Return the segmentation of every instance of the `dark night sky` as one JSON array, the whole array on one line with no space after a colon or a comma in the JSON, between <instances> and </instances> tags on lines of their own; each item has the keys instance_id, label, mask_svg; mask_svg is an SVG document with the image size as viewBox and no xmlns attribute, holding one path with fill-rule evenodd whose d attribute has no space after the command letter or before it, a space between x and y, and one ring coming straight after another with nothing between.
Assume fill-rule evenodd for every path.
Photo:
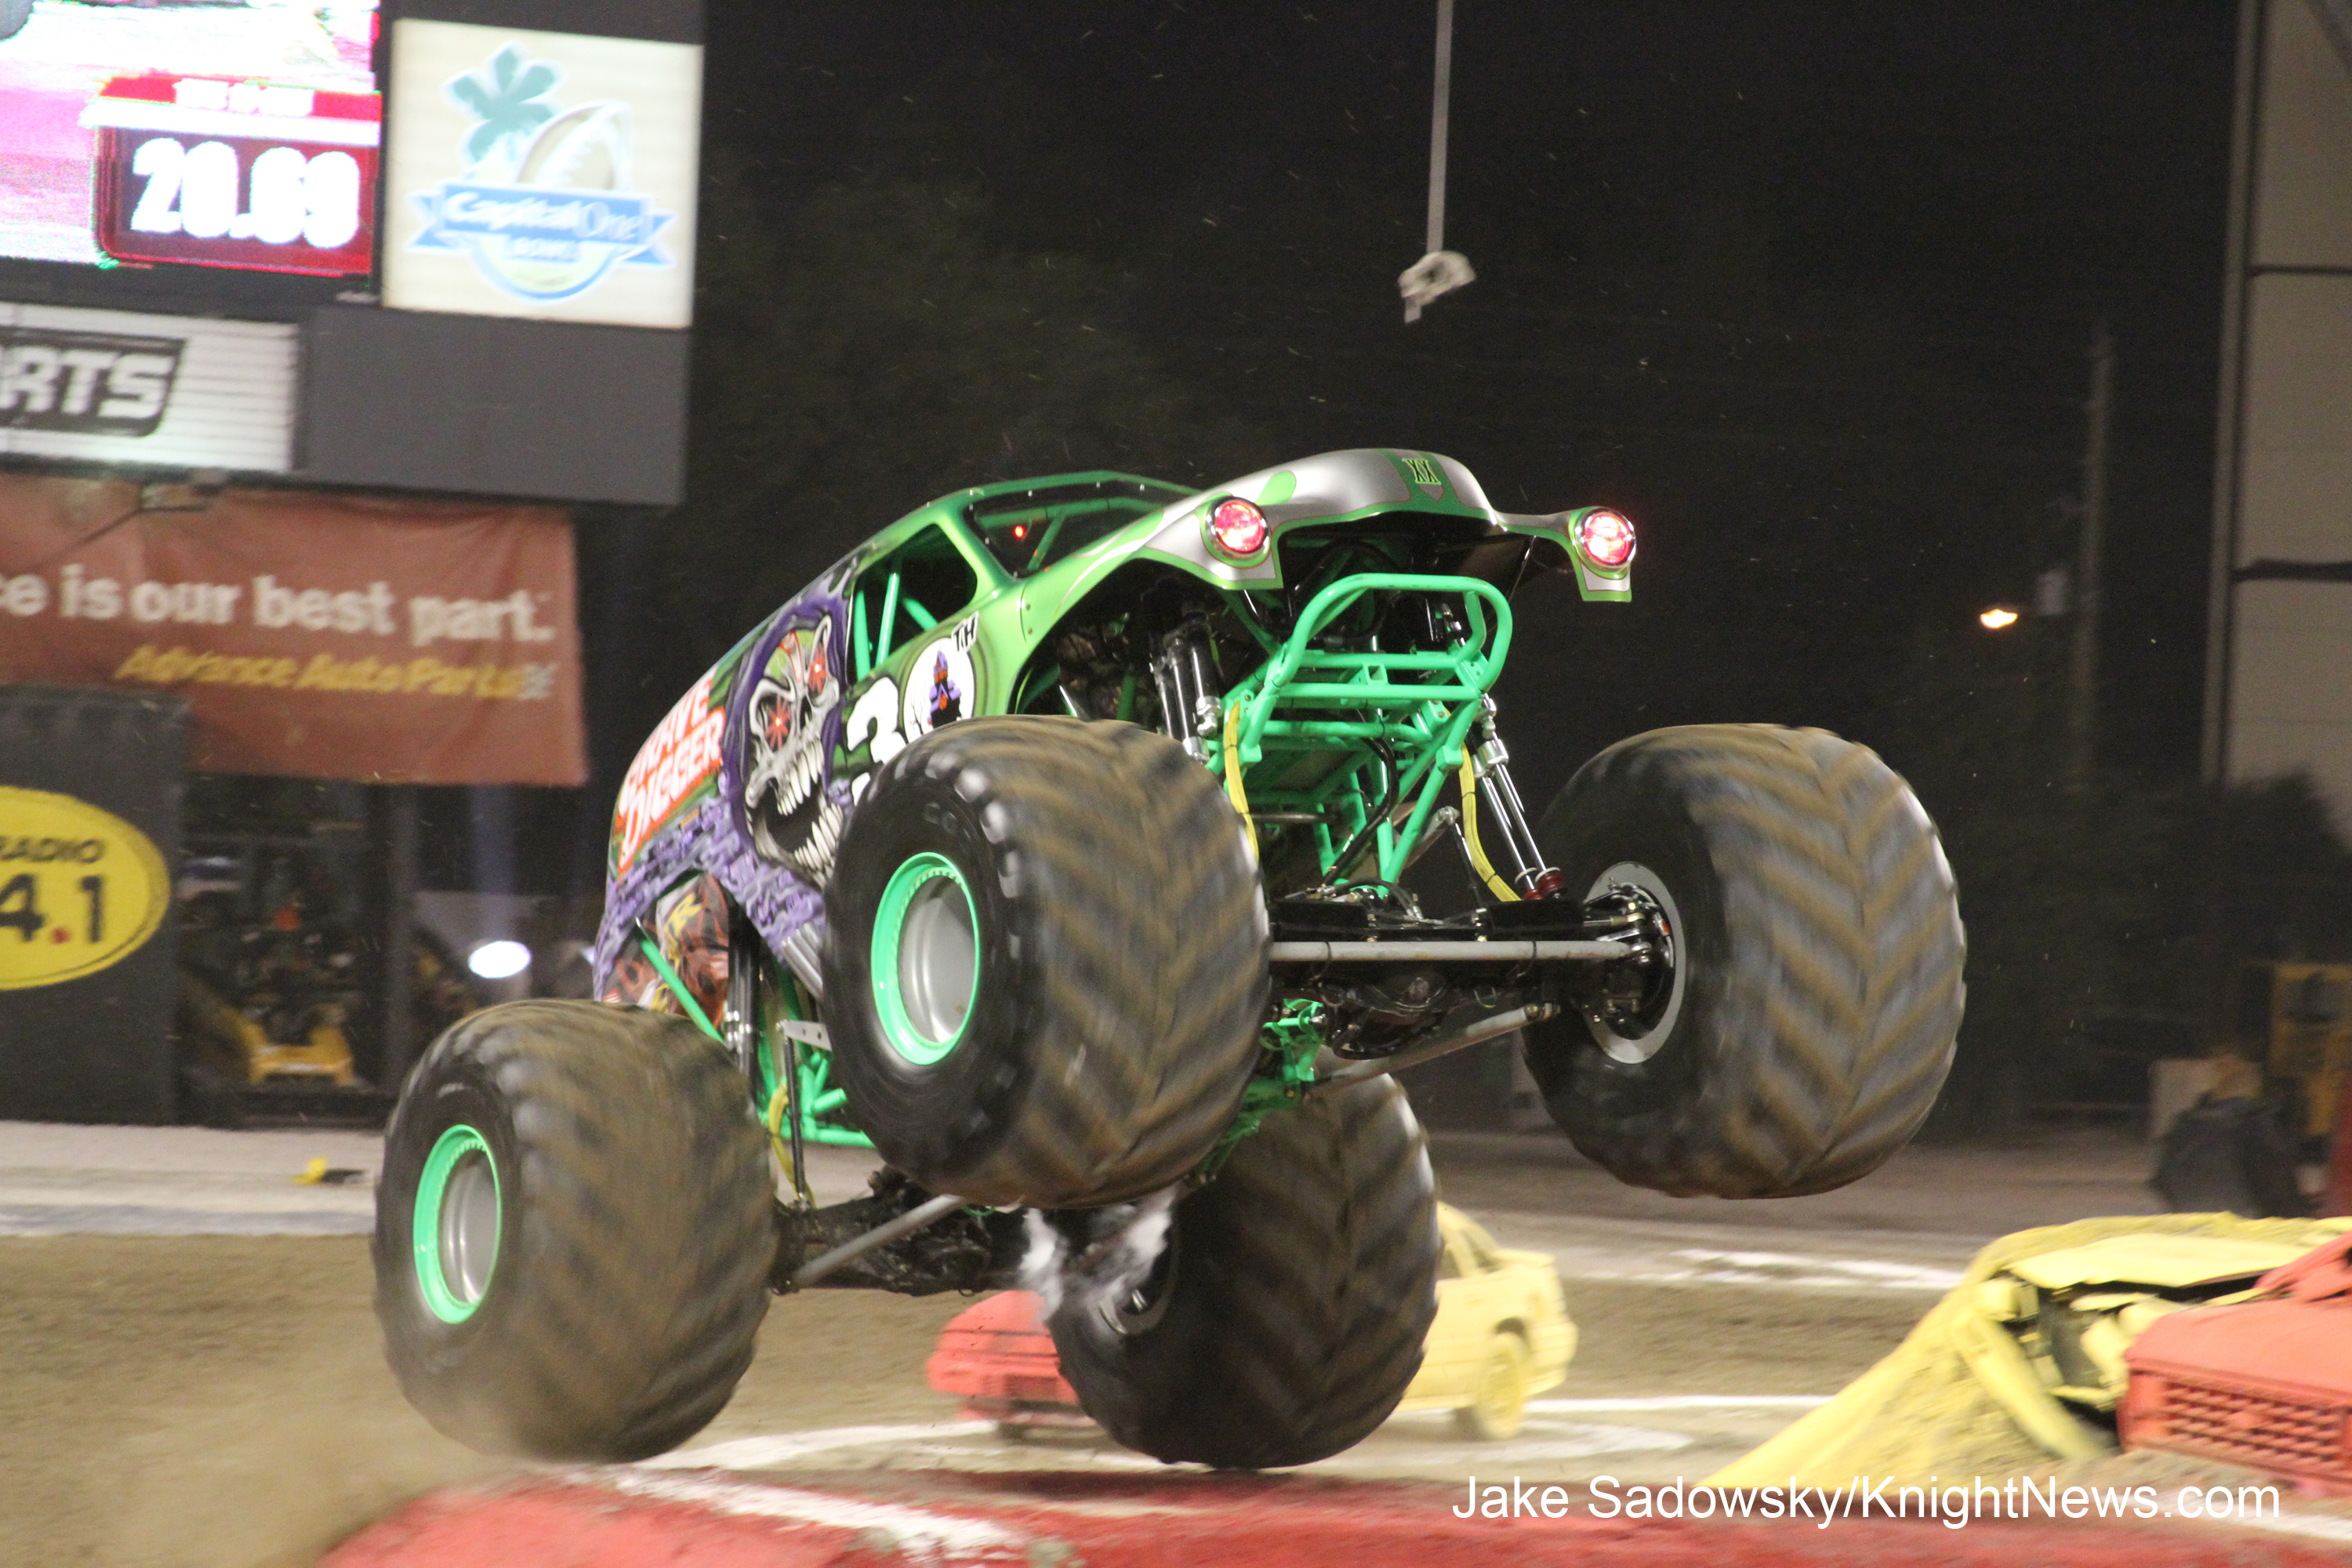
<instances>
[{"instance_id":1,"label":"dark night sky","mask_svg":"<svg viewBox=\"0 0 2352 1568\"><path fill-rule=\"evenodd\" d=\"M1158 365L1261 434L1264 461L1342 444L1429 446L1467 460L1507 508L1615 500L1646 526L1631 638L1687 650L1655 713L1615 703L1620 727L1685 716L1863 722L1877 693L1842 667L1874 663L1920 620L1959 620L2066 553L2089 333L2104 314L2122 342L2109 653L2110 757L2167 772L2193 764L2232 21L2226 4L1576 4L1555 0L1461 0L1457 27L1449 244L1472 257L1482 280L1410 329L1399 321L1391 279L1421 248L1433 5L1427 0L1297 5L1192 0L769 5L717 0L707 108L713 154L745 159L763 201L783 213L825 185L889 177L978 185L997 244L1083 254L1139 284L1123 323Z\"/></svg>"},{"instance_id":2,"label":"dark night sky","mask_svg":"<svg viewBox=\"0 0 2352 1568\"><path fill-rule=\"evenodd\" d=\"M2194 770L2234 15L2224 0L2083 3L1460 0L1447 243L1473 258L1481 280L1405 327L1392 280L1422 250L1434 0L971 0L795 5L711 0L706 164L782 235L842 190L909 187L1005 256L1076 258L1103 281L1089 321L1035 319L1040 334L1116 329L1151 370L1239 432L1212 458L1235 472L1323 448L1371 444L1433 447L1465 460L1506 509L1617 503L1644 528L1632 609L1585 612L1554 587L1527 596L1505 706L1539 797L1601 743L1663 722L1734 719L1824 723L1896 753L1916 660L1991 658L1971 616L2070 552L2089 337L2103 316L2121 342L2106 662L2106 758L2138 773ZM979 479L1109 461L1080 437L1063 458L896 430L885 400L869 457L855 503L802 468L750 492L698 457L697 499L653 531L727 561L762 560L758 604L719 604L602 703L620 760L709 657L842 548L936 492ZM700 356L719 365L727 328L769 309L824 311L839 275L811 274L788 241L746 300L746 244L712 199L703 213ZM912 340L878 350L919 376L933 345ZM707 426L728 393L703 378L696 417ZM1150 466L1198 481L1187 448ZM1007 426L1024 390L1007 368Z\"/></svg>"}]
</instances>

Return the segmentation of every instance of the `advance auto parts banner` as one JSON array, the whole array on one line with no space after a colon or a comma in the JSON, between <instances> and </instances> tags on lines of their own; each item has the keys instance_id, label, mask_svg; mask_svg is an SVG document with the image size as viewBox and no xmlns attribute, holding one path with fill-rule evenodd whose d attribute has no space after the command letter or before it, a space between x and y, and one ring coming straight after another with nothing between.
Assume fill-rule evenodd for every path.
<instances>
[{"instance_id":1,"label":"advance auto parts banner","mask_svg":"<svg viewBox=\"0 0 2352 1568\"><path fill-rule=\"evenodd\" d=\"M374 783L577 784L585 780L571 525L550 508L381 500L305 492L231 489L207 500L172 491L194 510L140 510L142 489L124 483L0 474L0 683L41 682L179 693L192 703L191 770L346 779Z\"/></svg>"}]
</instances>

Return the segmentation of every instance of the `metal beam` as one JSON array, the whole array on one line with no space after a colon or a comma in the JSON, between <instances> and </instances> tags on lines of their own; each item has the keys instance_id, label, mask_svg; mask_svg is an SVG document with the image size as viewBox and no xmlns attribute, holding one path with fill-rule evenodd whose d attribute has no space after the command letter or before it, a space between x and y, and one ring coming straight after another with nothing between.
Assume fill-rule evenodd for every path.
<instances>
[{"instance_id":1,"label":"metal beam","mask_svg":"<svg viewBox=\"0 0 2352 1568\"><path fill-rule=\"evenodd\" d=\"M2201 774L2209 784L2227 781L2230 685L2234 660L2234 587L2243 430L2247 297L2259 126L2263 45L2267 0L2239 0L2231 156L2226 219L2212 524L2209 553Z\"/></svg>"},{"instance_id":2,"label":"metal beam","mask_svg":"<svg viewBox=\"0 0 2352 1568\"><path fill-rule=\"evenodd\" d=\"M940 1194L878 1226L836 1247L801 1267L791 1279L794 1289L809 1287L866 1253L921 1229L965 1206L965 1199L952 1194Z\"/></svg>"},{"instance_id":3,"label":"metal beam","mask_svg":"<svg viewBox=\"0 0 2352 1568\"><path fill-rule=\"evenodd\" d=\"M381 1089L398 1095L414 1063L414 1000L415 975L415 905L419 878L419 803L415 784L390 785L380 796L386 809L386 908L384 911L382 1013L382 1047L378 1067Z\"/></svg>"},{"instance_id":4,"label":"metal beam","mask_svg":"<svg viewBox=\"0 0 2352 1568\"><path fill-rule=\"evenodd\" d=\"M1633 956L1622 942L1594 941L1398 941L1322 942L1298 941L1271 942L1268 948L1269 962L1281 963L1457 962L1606 961Z\"/></svg>"},{"instance_id":5,"label":"metal beam","mask_svg":"<svg viewBox=\"0 0 2352 1568\"><path fill-rule=\"evenodd\" d=\"M1530 1023L1541 1021L1558 1014L1561 1009L1550 1004L1534 1004L1491 1016L1423 1044L1384 1058L1359 1061L1307 1084L1307 1092L1314 1093L1401 1071L1512 1032Z\"/></svg>"}]
</instances>

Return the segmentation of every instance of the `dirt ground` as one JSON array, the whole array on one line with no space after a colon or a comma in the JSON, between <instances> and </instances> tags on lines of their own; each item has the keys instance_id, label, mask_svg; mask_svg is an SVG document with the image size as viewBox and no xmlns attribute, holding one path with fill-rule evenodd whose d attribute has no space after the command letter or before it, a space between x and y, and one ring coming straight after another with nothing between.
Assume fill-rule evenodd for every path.
<instances>
[{"instance_id":1,"label":"dirt ground","mask_svg":"<svg viewBox=\"0 0 2352 1568\"><path fill-rule=\"evenodd\" d=\"M433 1432L403 1401L382 1361L365 1236L370 1191L289 1184L309 1160L370 1169L377 1150L365 1135L37 1127L0 1124L0 1568L102 1563L107 1568L290 1568L431 1487L502 1469ZM2063 1136L2012 1150L1914 1148L1844 1192L1768 1205L1676 1200L1618 1186L1556 1139L1443 1133L1433 1147L1444 1196L1480 1217L1507 1246L1538 1247L1557 1258L1582 1345L1565 1383L1510 1453L1457 1442L1442 1413L1404 1417L1331 1466L1448 1480L1496 1462L1547 1479L1707 1473L1785 1425L1799 1408L1740 1399L1831 1394L1900 1341L1985 1238L2023 1226L2146 1207L2145 1148L2127 1139ZM694 1446L804 1433L819 1468L1134 1466L1135 1457L1036 1445L1007 1451L985 1428L945 1436L953 1402L927 1389L921 1369L942 1326L966 1301L819 1291L775 1304L739 1394ZM826 1202L860 1190L869 1158L833 1151L815 1175ZM1591 1408L1579 1401L1673 1399L1687 1405Z\"/></svg>"},{"instance_id":2,"label":"dirt ground","mask_svg":"<svg viewBox=\"0 0 2352 1568\"><path fill-rule=\"evenodd\" d=\"M372 1277L363 1237L0 1237L0 1554L5 1564L129 1568L271 1568L309 1563L343 1535L431 1487L500 1468L436 1434L406 1407L383 1364L370 1304ZM1913 1294L1875 1298L1724 1287L1570 1280L1570 1306L1584 1342L1562 1395L1832 1392L1898 1340L1927 1303ZM732 1404L698 1442L854 1424L946 1420L951 1403L925 1387L921 1368L940 1326L967 1302L953 1296L918 1300L854 1292L815 1292L777 1304L763 1330L758 1359Z\"/></svg>"}]
</instances>

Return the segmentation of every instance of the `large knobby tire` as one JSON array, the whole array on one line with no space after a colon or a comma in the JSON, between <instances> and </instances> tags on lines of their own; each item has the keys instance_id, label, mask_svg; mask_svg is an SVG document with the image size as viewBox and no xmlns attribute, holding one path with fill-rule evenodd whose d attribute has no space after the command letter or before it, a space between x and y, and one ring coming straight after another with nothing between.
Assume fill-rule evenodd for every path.
<instances>
[{"instance_id":1,"label":"large knobby tire","mask_svg":"<svg viewBox=\"0 0 2352 1568\"><path fill-rule=\"evenodd\" d=\"M442 1432L485 1452L562 1460L634 1460L669 1449L701 1428L722 1408L751 1358L775 1248L770 1171L740 1071L696 1026L676 1016L590 1002L523 1001L467 1017L436 1040L413 1075L387 1131L373 1252L387 1357L409 1400Z\"/></svg>"},{"instance_id":2,"label":"large knobby tire","mask_svg":"<svg viewBox=\"0 0 2352 1568\"><path fill-rule=\"evenodd\" d=\"M1068 1208L1117 1202L1166 1185L1199 1163L1234 1117L1255 1060L1267 984L1264 902L1240 821L1206 771L1171 741L1127 724L994 716L937 730L883 767L852 820L827 889L826 1024L848 1110L887 1161L928 1188L991 1205Z\"/></svg>"},{"instance_id":3,"label":"large knobby tire","mask_svg":"<svg viewBox=\"0 0 2352 1568\"><path fill-rule=\"evenodd\" d=\"M34 0L0 0L0 41L13 37L26 26L33 11Z\"/></svg>"},{"instance_id":4,"label":"large knobby tire","mask_svg":"<svg viewBox=\"0 0 2352 1568\"><path fill-rule=\"evenodd\" d=\"M1435 1278L1442 1245L1424 1140L1401 1089L1385 1078L1319 1096L1300 1109L1277 1110L1239 1145L1216 1178L1162 1215L1108 1213L1070 1240L1076 1262L1105 1254L1085 1275L1066 1274L1050 1325L1064 1373L1086 1410L1120 1444L1161 1459L1249 1469L1308 1464L1352 1447L1386 1418L1416 1374L1435 1307ZM1093 1229L1126 1223L1128 1246L1106 1249Z\"/></svg>"},{"instance_id":5,"label":"large knobby tire","mask_svg":"<svg viewBox=\"0 0 2352 1568\"><path fill-rule=\"evenodd\" d=\"M1906 1142L1932 1105L1948 1071L1962 1012L1964 942L1950 871L1933 825L1904 781L1870 751L1824 731L1758 725L1705 725L1660 730L1619 742L1583 765L1543 816L1536 837L1574 897L1631 885L1671 921L1674 977L1644 1016L1613 1027L1569 1014L1525 1031L1527 1061L1554 1118L1581 1151L1624 1182L1677 1194L1768 1198L1827 1191L1865 1175Z\"/></svg>"}]
</instances>

